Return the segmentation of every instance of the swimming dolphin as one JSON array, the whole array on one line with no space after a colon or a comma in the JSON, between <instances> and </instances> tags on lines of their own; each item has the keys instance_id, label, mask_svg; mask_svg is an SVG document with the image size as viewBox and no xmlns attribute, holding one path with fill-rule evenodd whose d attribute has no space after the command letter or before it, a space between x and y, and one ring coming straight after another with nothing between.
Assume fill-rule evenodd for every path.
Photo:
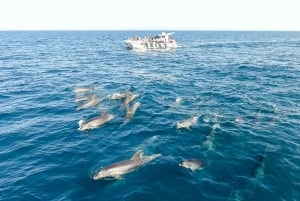
<instances>
[{"instance_id":1,"label":"swimming dolphin","mask_svg":"<svg viewBox=\"0 0 300 201\"><path fill-rule=\"evenodd\" d=\"M74 91L76 93L84 93L89 92L95 89L95 87L93 86L79 86L75 88Z\"/></svg>"},{"instance_id":2,"label":"swimming dolphin","mask_svg":"<svg viewBox=\"0 0 300 201\"><path fill-rule=\"evenodd\" d=\"M252 178L253 177L256 179L262 179L264 176L264 172L266 160L267 155L266 155L269 148L270 147L266 147L264 151L257 156L256 156L254 168L253 168L250 173ZM243 193L244 189L241 188L241 185L239 185L239 189L235 189L229 196L228 201L240 201L244 200ZM251 183L244 183L248 185L243 187L243 188L247 188L250 184Z\"/></svg>"},{"instance_id":3,"label":"swimming dolphin","mask_svg":"<svg viewBox=\"0 0 300 201\"><path fill-rule=\"evenodd\" d=\"M101 102L101 101L100 99L95 96L97 95L91 95L85 103L76 109L76 111L83 109L84 109L95 106Z\"/></svg>"},{"instance_id":4,"label":"swimming dolphin","mask_svg":"<svg viewBox=\"0 0 300 201\"><path fill-rule=\"evenodd\" d=\"M198 117L194 116L193 115L190 119L184 120L177 123L177 129L184 128L186 128L190 130L190 127L196 124L198 120Z\"/></svg>"},{"instance_id":5,"label":"swimming dolphin","mask_svg":"<svg viewBox=\"0 0 300 201\"><path fill-rule=\"evenodd\" d=\"M76 103L83 102L81 101L86 101L90 98L91 98L92 95L90 94L86 96L81 96L76 98L74 101Z\"/></svg>"},{"instance_id":6,"label":"swimming dolphin","mask_svg":"<svg viewBox=\"0 0 300 201\"><path fill-rule=\"evenodd\" d=\"M114 118L114 116L110 114L106 111L99 116L93 118L85 122L86 121L81 120L78 122L79 126L78 130L82 131L86 130L93 129L97 128L110 121Z\"/></svg>"},{"instance_id":7,"label":"swimming dolphin","mask_svg":"<svg viewBox=\"0 0 300 201\"><path fill-rule=\"evenodd\" d=\"M122 93L118 92L114 93L108 97L110 98L108 99L115 100L119 100L126 97L126 92Z\"/></svg>"},{"instance_id":8,"label":"swimming dolphin","mask_svg":"<svg viewBox=\"0 0 300 201\"><path fill-rule=\"evenodd\" d=\"M194 171L198 169L203 168L203 164L200 160L196 159L188 159L190 160L181 161L183 162L179 163L179 166L184 167L188 169L192 169L190 170Z\"/></svg>"},{"instance_id":9,"label":"swimming dolphin","mask_svg":"<svg viewBox=\"0 0 300 201\"><path fill-rule=\"evenodd\" d=\"M123 105L127 105L137 97L138 97L138 94L133 94L130 92L130 88L129 87L126 91L126 98L123 104Z\"/></svg>"},{"instance_id":10,"label":"swimming dolphin","mask_svg":"<svg viewBox=\"0 0 300 201\"><path fill-rule=\"evenodd\" d=\"M253 169L252 176L256 178L263 178L264 176L265 163L266 159L266 151L263 153L259 154L254 167Z\"/></svg>"},{"instance_id":11,"label":"swimming dolphin","mask_svg":"<svg viewBox=\"0 0 300 201\"><path fill-rule=\"evenodd\" d=\"M205 139L206 138L204 142L202 144L203 147L209 150L214 150L215 148L214 141L215 137L215 133L217 129L220 129L220 124L218 123L214 123L216 124L213 124L211 132L207 135L206 135Z\"/></svg>"},{"instance_id":12,"label":"swimming dolphin","mask_svg":"<svg viewBox=\"0 0 300 201\"><path fill-rule=\"evenodd\" d=\"M130 107L128 105L125 118L127 119L131 119L134 115L137 109L141 104L140 102L136 102L135 104L134 102L134 105Z\"/></svg>"},{"instance_id":13,"label":"swimming dolphin","mask_svg":"<svg viewBox=\"0 0 300 201\"><path fill-rule=\"evenodd\" d=\"M148 156L143 156L143 151L139 150L128 160L120 161L108 166L103 168L97 173L93 176L93 179L96 180L106 178L113 178L117 179L121 178L122 175L129 173L135 170L139 167L161 156L161 154L155 154Z\"/></svg>"}]
</instances>

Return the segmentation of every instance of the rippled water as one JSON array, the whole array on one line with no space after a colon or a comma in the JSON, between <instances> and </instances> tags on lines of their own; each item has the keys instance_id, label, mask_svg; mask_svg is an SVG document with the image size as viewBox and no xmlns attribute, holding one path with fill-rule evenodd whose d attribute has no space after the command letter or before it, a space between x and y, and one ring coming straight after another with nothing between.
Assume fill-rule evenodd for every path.
<instances>
[{"instance_id":1,"label":"rippled water","mask_svg":"<svg viewBox=\"0 0 300 201\"><path fill-rule=\"evenodd\" d=\"M0 196L1 200L126 200L131 201L154 200L273 200L300 200L300 42L300 32L176 32L174 36L181 48L170 51L134 52L125 48L122 41L134 35L153 35L158 32L0 32L0 133L1 159ZM140 148L147 155L160 153L163 155L117 180L92 180L93 175L103 167L129 158ZM142 106L137 109L135 116L127 123L123 125L126 107L121 107L122 101L105 99L109 94L125 91L128 87L139 96L133 102L140 101ZM76 97L74 92L75 86L92 85L96 87L95 94L104 100L96 107L75 111L79 104L74 102ZM78 130L78 120L87 120L100 114L106 110L117 118L100 128L83 132ZM189 159L199 159L205 164L204 168L194 171L178 166L180 162ZM189 129L176 129L176 123L193 115L199 116L198 122Z\"/></svg>"}]
</instances>

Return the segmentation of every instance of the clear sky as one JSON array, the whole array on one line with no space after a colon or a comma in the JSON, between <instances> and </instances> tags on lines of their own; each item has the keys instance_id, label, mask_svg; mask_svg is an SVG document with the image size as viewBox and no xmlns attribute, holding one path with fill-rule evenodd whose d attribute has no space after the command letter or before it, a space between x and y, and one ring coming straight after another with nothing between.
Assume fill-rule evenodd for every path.
<instances>
[{"instance_id":1,"label":"clear sky","mask_svg":"<svg viewBox=\"0 0 300 201\"><path fill-rule=\"evenodd\" d=\"M125 30L215 30L300 30L300 0L0 0L0 30Z\"/></svg>"}]
</instances>

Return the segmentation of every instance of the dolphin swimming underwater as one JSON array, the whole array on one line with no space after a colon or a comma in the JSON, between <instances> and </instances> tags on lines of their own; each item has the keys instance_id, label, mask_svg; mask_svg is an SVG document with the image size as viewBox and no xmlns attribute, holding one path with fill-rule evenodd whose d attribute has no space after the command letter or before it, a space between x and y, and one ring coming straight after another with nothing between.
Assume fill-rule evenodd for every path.
<instances>
[{"instance_id":1,"label":"dolphin swimming underwater","mask_svg":"<svg viewBox=\"0 0 300 201\"><path fill-rule=\"evenodd\" d=\"M205 138L206 138L204 142L202 143L202 147L203 147L209 150L214 150L215 148L214 139L215 141L215 133L217 129L220 129L220 125L219 123L215 123L214 125L213 123L212 130L208 135L207 134Z\"/></svg>"},{"instance_id":2,"label":"dolphin swimming underwater","mask_svg":"<svg viewBox=\"0 0 300 201\"><path fill-rule=\"evenodd\" d=\"M103 168L97 173L93 176L93 179L96 180L106 178L113 178L117 179L121 178L122 175L129 173L135 170L139 167L161 156L161 154L155 154L147 156L144 156L142 150L138 150L129 160L124 160L113 164Z\"/></svg>"},{"instance_id":3,"label":"dolphin swimming underwater","mask_svg":"<svg viewBox=\"0 0 300 201\"><path fill-rule=\"evenodd\" d=\"M243 192L248 189L252 182L256 182L256 179L261 180L259 179L263 179L265 172L267 156L267 152L269 152L270 151L269 146L267 146L264 151L261 152L257 155L256 155L254 159L255 161L254 167L252 169L249 176L250 176L255 179L255 180L248 180L242 187L239 183L238 189L236 189L230 193L229 198L226 200L231 201L240 201L244 200L244 194Z\"/></svg>"},{"instance_id":4,"label":"dolphin swimming underwater","mask_svg":"<svg viewBox=\"0 0 300 201\"><path fill-rule=\"evenodd\" d=\"M258 178L263 178L265 173L266 159L267 155L265 154L267 153L266 150L264 152L259 154L257 157L253 170L251 174L253 177Z\"/></svg>"},{"instance_id":5,"label":"dolphin swimming underwater","mask_svg":"<svg viewBox=\"0 0 300 201\"><path fill-rule=\"evenodd\" d=\"M93 129L97 128L110 121L114 118L114 116L110 114L106 111L99 116L93 118L85 122L86 121L81 120L78 122L79 126L78 130L82 131L86 130Z\"/></svg>"},{"instance_id":6,"label":"dolphin swimming underwater","mask_svg":"<svg viewBox=\"0 0 300 201\"><path fill-rule=\"evenodd\" d=\"M184 128L186 128L190 130L190 127L196 124L198 120L198 117L194 116L193 116L189 119L178 122L177 123L177 129Z\"/></svg>"}]
</instances>

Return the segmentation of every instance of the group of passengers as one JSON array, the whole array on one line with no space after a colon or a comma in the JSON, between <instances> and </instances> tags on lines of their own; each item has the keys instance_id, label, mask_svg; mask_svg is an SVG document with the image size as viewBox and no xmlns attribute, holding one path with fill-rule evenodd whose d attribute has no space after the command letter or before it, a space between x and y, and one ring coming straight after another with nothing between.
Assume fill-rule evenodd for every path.
<instances>
[{"instance_id":1,"label":"group of passengers","mask_svg":"<svg viewBox=\"0 0 300 201\"><path fill-rule=\"evenodd\" d=\"M146 36L142 39L141 37L134 37L130 39L134 41L143 40L145 42L154 42L161 43L172 42L172 38L169 37L167 40L167 37L158 37L160 36L152 37Z\"/></svg>"}]
</instances>

